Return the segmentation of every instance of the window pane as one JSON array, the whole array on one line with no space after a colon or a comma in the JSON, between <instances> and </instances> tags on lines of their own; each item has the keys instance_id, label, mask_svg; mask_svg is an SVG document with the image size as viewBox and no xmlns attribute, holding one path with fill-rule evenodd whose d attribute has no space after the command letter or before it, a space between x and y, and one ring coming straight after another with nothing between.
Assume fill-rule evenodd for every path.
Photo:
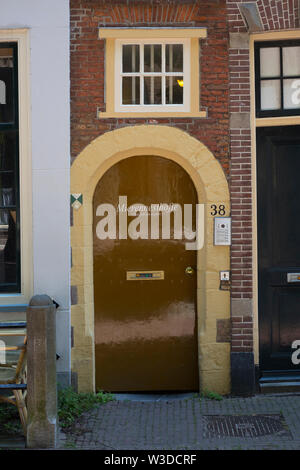
<instances>
[{"instance_id":1,"label":"window pane","mask_svg":"<svg viewBox=\"0 0 300 470\"><path fill-rule=\"evenodd\" d=\"M14 170L16 157L17 135L16 131L4 131L0 133L0 170Z\"/></svg>"},{"instance_id":2,"label":"window pane","mask_svg":"<svg viewBox=\"0 0 300 470\"><path fill-rule=\"evenodd\" d=\"M149 104L161 104L162 102L162 90L161 77L145 77L144 80L144 104L148 105Z\"/></svg>"},{"instance_id":3,"label":"window pane","mask_svg":"<svg viewBox=\"0 0 300 470\"><path fill-rule=\"evenodd\" d=\"M139 72L140 68L139 61L139 45L123 45L123 46L122 69L123 73L128 73Z\"/></svg>"},{"instance_id":4,"label":"window pane","mask_svg":"<svg viewBox=\"0 0 300 470\"><path fill-rule=\"evenodd\" d=\"M16 195L16 175L15 170L17 158L17 131L4 131L0 133L0 292L14 292L18 291L17 285L19 281L18 277L19 267L19 229L16 224L17 220ZM11 209L5 209L5 207L11 207Z\"/></svg>"},{"instance_id":5,"label":"window pane","mask_svg":"<svg viewBox=\"0 0 300 470\"><path fill-rule=\"evenodd\" d=\"M18 156L18 124L15 114L18 102L16 102L18 85L15 72L14 65L17 59L17 48L9 44L0 43L0 124L8 123L9 130L0 130L0 292L20 292L20 229L19 225Z\"/></svg>"},{"instance_id":6,"label":"window pane","mask_svg":"<svg viewBox=\"0 0 300 470\"><path fill-rule=\"evenodd\" d=\"M272 47L268 48L260 48L260 69L261 77L275 77L280 76L280 51L279 47Z\"/></svg>"},{"instance_id":7,"label":"window pane","mask_svg":"<svg viewBox=\"0 0 300 470\"><path fill-rule=\"evenodd\" d=\"M170 77L166 77L166 104L183 104L183 84L184 86L183 77L181 76L174 76Z\"/></svg>"},{"instance_id":8,"label":"window pane","mask_svg":"<svg viewBox=\"0 0 300 470\"><path fill-rule=\"evenodd\" d=\"M169 44L171 45L166 45L166 72L183 72L183 45L181 44Z\"/></svg>"},{"instance_id":9,"label":"window pane","mask_svg":"<svg viewBox=\"0 0 300 470\"><path fill-rule=\"evenodd\" d=\"M261 110L273 110L281 108L280 89L280 80L262 80L261 83Z\"/></svg>"},{"instance_id":10,"label":"window pane","mask_svg":"<svg viewBox=\"0 0 300 470\"><path fill-rule=\"evenodd\" d=\"M158 73L162 71L161 62L162 62L161 55L161 45L145 45L144 48L144 72L158 72Z\"/></svg>"},{"instance_id":11,"label":"window pane","mask_svg":"<svg viewBox=\"0 0 300 470\"><path fill-rule=\"evenodd\" d=\"M15 188L14 173L12 172L0 172L0 207L15 206Z\"/></svg>"},{"instance_id":12,"label":"window pane","mask_svg":"<svg viewBox=\"0 0 300 470\"><path fill-rule=\"evenodd\" d=\"M284 79L283 82L284 108L287 109L295 109L300 108L300 79Z\"/></svg>"},{"instance_id":13,"label":"window pane","mask_svg":"<svg viewBox=\"0 0 300 470\"><path fill-rule=\"evenodd\" d=\"M0 210L0 285L10 283L17 284L17 243L16 220L16 211L4 210Z\"/></svg>"},{"instance_id":14,"label":"window pane","mask_svg":"<svg viewBox=\"0 0 300 470\"><path fill-rule=\"evenodd\" d=\"M283 60L283 75L286 76L300 75L300 48L299 46L297 47L284 47L282 48Z\"/></svg>"},{"instance_id":15,"label":"window pane","mask_svg":"<svg viewBox=\"0 0 300 470\"><path fill-rule=\"evenodd\" d=\"M140 104L140 78L138 77L123 77L122 80L122 103L123 105Z\"/></svg>"},{"instance_id":16,"label":"window pane","mask_svg":"<svg viewBox=\"0 0 300 470\"><path fill-rule=\"evenodd\" d=\"M13 49L8 47L0 47L0 123L8 122L12 122L14 119L14 101L13 78Z\"/></svg>"}]
</instances>

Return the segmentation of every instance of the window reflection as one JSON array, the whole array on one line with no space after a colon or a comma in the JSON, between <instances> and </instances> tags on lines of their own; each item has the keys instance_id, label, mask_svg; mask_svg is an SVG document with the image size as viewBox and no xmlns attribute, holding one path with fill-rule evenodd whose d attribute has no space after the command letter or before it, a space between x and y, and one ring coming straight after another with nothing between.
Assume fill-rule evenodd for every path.
<instances>
[{"instance_id":1,"label":"window reflection","mask_svg":"<svg viewBox=\"0 0 300 470\"><path fill-rule=\"evenodd\" d=\"M18 283L17 262L18 245L17 222L16 189L15 163L17 155L17 131L0 131L0 291L10 291ZM11 287L8 286L10 283Z\"/></svg>"},{"instance_id":2,"label":"window reflection","mask_svg":"<svg viewBox=\"0 0 300 470\"><path fill-rule=\"evenodd\" d=\"M13 56L13 48L0 47L0 123L10 122L13 121L14 117L13 109L14 105L13 74L13 69L14 65Z\"/></svg>"},{"instance_id":3,"label":"window reflection","mask_svg":"<svg viewBox=\"0 0 300 470\"><path fill-rule=\"evenodd\" d=\"M16 118L18 114L17 106L18 100L18 84L16 72L17 56L17 44L13 43L0 43L0 293L20 292L20 237L19 214L19 179L18 150L19 146L18 141L18 121Z\"/></svg>"},{"instance_id":4,"label":"window reflection","mask_svg":"<svg viewBox=\"0 0 300 470\"><path fill-rule=\"evenodd\" d=\"M299 41L282 41L274 43L256 43L256 90L259 91L256 98L257 112L257 116L261 117L266 116L270 116L293 115L300 114L300 48Z\"/></svg>"},{"instance_id":5,"label":"window reflection","mask_svg":"<svg viewBox=\"0 0 300 470\"><path fill-rule=\"evenodd\" d=\"M162 70L162 46L160 45L145 45L144 48L144 72L161 72Z\"/></svg>"},{"instance_id":6,"label":"window reflection","mask_svg":"<svg viewBox=\"0 0 300 470\"><path fill-rule=\"evenodd\" d=\"M15 283L16 281L16 210L0 210L0 284Z\"/></svg>"},{"instance_id":7,"label":"window reflection","mask_svg":"<svg viewBox=\"0 0 300 470\"><path fill-rule=\"evenodd\" d=\"M141 78L133 76L135 77L123 77L122 88L122 104L140 104L140 79Z\"/></svg>"},{"instance_id":8,"label":"window reflection","mask_svg":"<svg viewBox=\"0 0 300 470\"><path fill-rule=\"evenodd\" d=\"M171 76L166 78L166 103L169 104L179 104L183 103L183 91L184 83L183 76Z\"/></svg>"},{"instance_id":9,"label":"window reflection","mask_svg":"<svg viewBox=\"0 0 300 470\"><path fill-rule=\"evenodd\" d=\"M4 81L2 80L0 80L0 104L1 104L5 105L6 103L6 85Z\"/></svg>"},{"instance_id":10,"label":"window reflection","mask_svg":"<svg viewBox=\"0 0 300 470\"><path fill-rule=\"evenodd\" d=\"M122 45L122 79L121 101L122 105L152 105L156 106L165 105L184 105L184 75L183 44L164 44L132 44Z\"/></svg>"},{"instance_id":11,"label":"window reflection","mask_svg":"<svg viewBox=\"0 0 300 470\"><path fill-rule=\"evenodd\" d=\"M161 104L162 102L162 81L161 77L145 77L144 80L144 104Z\"/></svg>"},{"instance_id":12,"label":"window reflection","mask_svg":"<svg viewBox=\"0 0 300 470\"><path fill-rule=\"evenodd\" d=\"M181 44L169 44L171 45L166 45L166 72L183 72L183 45Z\"/></svg>"},{"instance_id":13,"label":"window reflection","mask_svg":"<svg viewBox=\"0 0 300 470\"><path fill-rule=\"evenodd\" d=\"M123 73L128 73L139 72L140 65L140 58L139 45L123 45L123 50L122 69Z\"/></svg>"}]
</instances>

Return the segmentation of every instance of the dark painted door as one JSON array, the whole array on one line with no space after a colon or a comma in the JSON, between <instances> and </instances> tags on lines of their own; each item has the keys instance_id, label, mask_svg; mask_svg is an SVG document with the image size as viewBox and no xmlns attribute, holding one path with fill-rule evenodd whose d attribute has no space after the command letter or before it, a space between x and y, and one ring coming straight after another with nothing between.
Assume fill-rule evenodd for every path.
<instances>
[{"instance_id":1,"label":"dark painted door","mask_svg":"<svg viewBox=\"0 0 300 470\"><path fill-rule=\"evenodd\" d=\"M166 209L175 203L180 205L191 204L195 207L197 196L194 185L188 174L177 164L167 159L155 156L138 156L122 160L107 171L97 185L94 196L94 279L96 388L113 391L198 390L197 330L196 323L196 251L186 250L185 239L174 239L172 217L171 220L171 237L162 238L161 230L157 239L150 238L150 226L152 222L148 214L149 230L148 238L133 239L129 236L125 239L120 236L117 217L116 239L99 239L99 204L108 203L115 207L118 215L120 210L124 212L123 199L119 205L119 196L127 196L127 206L134 204L144 205L148 208L152 205L164 204ZM143 278L149 275L149 271L159 272L164 275L159 279ZM140 276L136 279L127 279L135 272ZM190 273L185 272L187 267L193 268ZM128 222L135 220L129 215Z\"/></svg>"},{"instance_id":2,"label":"dark painted door","mask_svg":"<svg viewBox=\"0 0 300 470\"><path fill-rule=\"evenodd\" d=\"M258 266L259 324L260 350L260 370L273 371L300 370L300 366L292 364L292 342L300 339L300 165L300 126L257 128L257 185L258 197L257 201L258 217ZM289 272L294 282L288 279Z\"/></svg>"}]
</instances>

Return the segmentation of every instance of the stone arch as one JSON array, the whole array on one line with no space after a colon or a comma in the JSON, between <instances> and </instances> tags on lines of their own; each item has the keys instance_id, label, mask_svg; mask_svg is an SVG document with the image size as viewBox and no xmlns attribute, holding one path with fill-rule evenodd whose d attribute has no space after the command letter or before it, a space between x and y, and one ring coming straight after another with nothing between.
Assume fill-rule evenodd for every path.
<instances>
[{"instance_id":1,"label":"stone arch","mask_svg":"<svg viewBox=\"0 0 300 470\"><path fill-rule=\"evenodd\" d=\"M228 215L230 201L227 181L221 166L210 151L204 144L178 128L159 125L139 125L141 126L124 127L104 134L92 141L77 157L71 168L71 194L83 194L83 204L79 209L73 211L73 225L71 229L72 261L71 284L77 293L77 304L72 306L72 324L74 328L75 346L72 350L72 370L78 374L79 389L83 391L94 390L95 367L94 362L94 315L93 292L93 239L92 232L93 216L92 203L95 187L107 169L122 159L139 155L156 155L174 160L188 172L197 190L199 203L205 204L205 244L203 249L199 250L197 272L198 277L197 292L198 339L200 388L213 390L222 393L228 393L230 389L230 342L217 342L217 330L218 320L230 320L230 300L228 291L219 291L219 271L230 268L230 257L229 246L213 246L213 218L211 214L211 204L225 204Z\"/></svg>"}]
</instances>

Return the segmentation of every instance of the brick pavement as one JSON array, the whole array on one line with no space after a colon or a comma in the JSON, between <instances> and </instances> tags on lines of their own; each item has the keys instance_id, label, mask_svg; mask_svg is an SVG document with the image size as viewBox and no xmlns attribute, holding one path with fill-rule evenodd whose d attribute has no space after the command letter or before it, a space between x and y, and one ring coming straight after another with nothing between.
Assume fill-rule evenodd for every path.
<instances>
[{"instance_id":1,"label":"brick pavement","mask_svg":"<svg viewBox=\"0 0 300 470\"><path fill-rule=\"evenodd\" d=\"M60 447L72 449L94 449L117 450L127 449L160 450L172 450L257 449L300 449L300 395L292 394L283 395L258 395L247 398L224 398L219 401L196 397L180 399L171 399L167 401L121 401L117 400L100 406L84 414L73 427L72 432L66 434L61 433ZM283 436L276 435L252 438L245 437L205 438L204 433L205 421L202 415L256 415L259 414L281 414L285 420L288 432Z\"/></svg>"}]
</instances>

